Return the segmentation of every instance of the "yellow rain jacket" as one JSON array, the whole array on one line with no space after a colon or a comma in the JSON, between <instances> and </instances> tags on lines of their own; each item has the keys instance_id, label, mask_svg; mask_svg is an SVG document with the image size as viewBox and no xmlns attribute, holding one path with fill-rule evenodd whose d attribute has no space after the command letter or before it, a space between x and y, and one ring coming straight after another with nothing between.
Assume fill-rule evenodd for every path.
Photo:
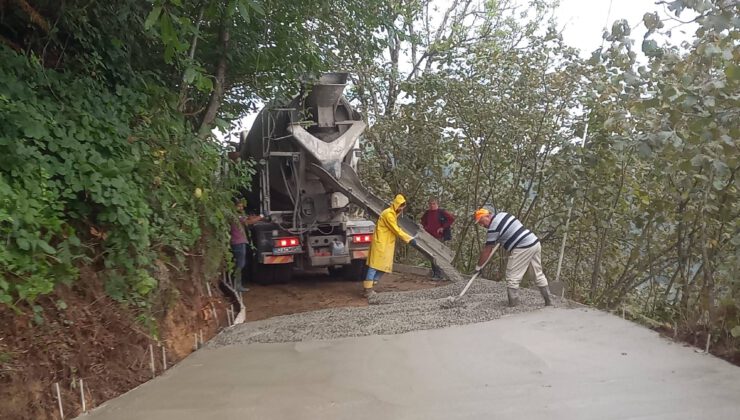
<instances>
[{"instance_id":1,"label":"yellow rain jacket","mask_svg":"<svg viewBox=\"0 0 740 420\"><path fill-rule=\"evenodd\" d=\"M394 199L390 207L385 209L381 214L376 225L370 249L369 257L366 264L370 267L383 272L392 272L395 248L396 236L400 237L406 243L410 242L412 238L409 234L401 230L397 223L397 215L396 210L407 200L399 193Z\"/></svg>"}]
</instances>

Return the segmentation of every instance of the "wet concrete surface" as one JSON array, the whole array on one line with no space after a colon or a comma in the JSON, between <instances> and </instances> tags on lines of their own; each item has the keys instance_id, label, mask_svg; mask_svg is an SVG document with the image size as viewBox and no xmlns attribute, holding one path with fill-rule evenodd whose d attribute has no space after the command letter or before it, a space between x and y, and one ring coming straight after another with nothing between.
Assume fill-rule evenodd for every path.
<instances>
[{"instance_id":1,"label":"wet concrete surface","mask_svg":"<svg viewBox=\"0 0 740 420\"><path fill-rule=\"evenodd\" d=\"M735 419L740 411L740 369L715 357L696 353L693 349L663 339L654 332L617 317L591 309L543 308L524 313L506 313L499 320L398 334L314 340L311 334L296 330L294 337L307 337L303 342L279 342L288 332L273 337L270 343L256 342L262 331L250 323L229 332L240 339L213 342L207 349L198 351L162 376L106 404L84 418L173 420L200 419L507 419Z\"/></svg>"}]
</instances>

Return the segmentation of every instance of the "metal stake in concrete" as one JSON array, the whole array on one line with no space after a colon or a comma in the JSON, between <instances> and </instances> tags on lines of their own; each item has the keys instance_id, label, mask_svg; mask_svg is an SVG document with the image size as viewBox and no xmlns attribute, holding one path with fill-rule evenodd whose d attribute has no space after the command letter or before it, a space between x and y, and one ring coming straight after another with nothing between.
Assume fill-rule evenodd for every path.
<instances>
[{"instance_id":1,"label":"metal stake in concrete","mask_svg":"<svg viewBox=\"0 0 740 420\"><path fill-rule=\"evenodd\" d=\"M197 333L194 333L194 351L198 349L198 337Z\"/></svg>"},{"instance_id":2,"label":"metal stake in concrete","mask_svg":"<svg viewBox=\"0 0 740 420\"><path fill-rule=\"evenodd\" d=\"M152 373L152 378L156 377L156 373L154 361L153 346L152 344L149 344L150 361L150 365Z\"/></svg>"},{"instance_id":3,"label":"metal stake in concrete","mask_svg":"<svg viewBox=\"0 0 740 420\"><path fill-rule=\"evenodd\" d=\"M622 309L622 318L625 319L626 319L625 314L625 309L624 307L620 308Z\"/></svg>"},{"instance_id":4,"label":"metal stake in concrete","mask_svg":"<svg viewBox=\"0 0 740 420\"><path fill-rule=\"evenodd\" d=\"M162 353L162 369L164 372L167 368L166 352L166 348L163 344L161 347Z\"/></svg>"},{"instance_id":5,"label":"metal stake in concrete","mask_svg":"<svg viewBox=\"0 0 740 420\"><path fill-rule=\"evenodd\" d=\"M707 338L705 348L705 353L709 354L709 350L711 337L711 333L710 332L707 336Z\"/></svg>"},{"instance_id":6,"label":"metal stake in concrete","mask_svg":"<svg viewBox=\"0 0 740 420\"><path fill-rule=\"evenodd\" d=\"M213 316L218 329L219 323L217 312L214 304L211 301L212 316L213 314Z\"/></svg>"},{"instance_id":7,"label":"metal stake in concrete","mask_svg":"<svg viewBox=\"0 0 740 420\"><path fill-rule=\"evenodd\" d=\"M63 420L64 419L64 415L62 402L60 392L60 388L58 383L59 382L55 383L56 396L57 396L59 410L60 414L60 418Z\"/></svg>"},{"instance_id":8,"label":"metal stake in concrete","mask_svg":"<svg viewBox=\"0 0 740 420\"><path fill-rule=\"evenodd\" d=\"M82 412L85 413L86 411L86 404L84 392L84 386L83 379L81 379L79 380L80 390L81 402L82 408Z\"/></svg>"},{"instance_id":9,"label":"metal stake in concrete","mask_svg":"<svg viewBox=\"0 0 740 420\"><path fill-rule=\"evenodd\" d=\"M569 225L571 218L574 205L575 197L571 197L570 203L568 208L568 212L566 218L566 222L564 230L563 238L561 244L555 278L556 283L560 280L560 276L561 272L564 255L569 229ZM585 148L588 136L588 112L586 115L586 124L584 128L584 132L582 144L582 148Z\"/></svg>"},{"instance_id":10,"label":"metal stake in concrete","mask_svg":"<svg viewBox=\"0 0 740 420\"><path fill-rule=\"evenodd\" d=\"M203 334L202 330L199 330L200 344L200 346L203 346L204 342L203 338Z\"/></svg>"}]
</instances>

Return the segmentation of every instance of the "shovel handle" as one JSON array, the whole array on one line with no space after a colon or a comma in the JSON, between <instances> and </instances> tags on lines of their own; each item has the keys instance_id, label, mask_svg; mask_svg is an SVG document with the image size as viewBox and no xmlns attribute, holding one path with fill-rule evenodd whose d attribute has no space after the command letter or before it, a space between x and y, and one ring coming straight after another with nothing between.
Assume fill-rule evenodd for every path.
<instances>
[{"instance_id":1,"label":"shovel handle","mask_svg":"<svg viewBox=\"0 0 740 420\"><path fill-rule=\"evenodd\" d=\"M499 246L498 242L494 247L486 260L480 270L475 273L458 296L458 299L464 295L472 284L474 280L478 277L483 268L485 268L497 250Z\"/></svg>"}]
</instances>

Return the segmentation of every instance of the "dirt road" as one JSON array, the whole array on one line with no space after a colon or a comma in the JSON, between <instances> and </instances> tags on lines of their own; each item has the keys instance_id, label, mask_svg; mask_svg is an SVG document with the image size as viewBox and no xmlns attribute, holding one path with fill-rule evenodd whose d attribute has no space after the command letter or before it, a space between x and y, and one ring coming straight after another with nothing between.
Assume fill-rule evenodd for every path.
<instances>
[{"instance_id":1,"label":"dirt road","mask_svg":"<svg viewBox=\"0 0 740 420\"><path fill-rule=\"evenodd\" d=\"M246 321L253 321L266 319L271 317L331 308L350 307L363 307L368 305L367 299L362 295L362 286L360 282L352 282L332 277L324 272L318 272L294 277L289 283L265 286L249 284L250 291L242 295L246 306ZM396 273L392 273L384 276L375 289L379 292L396 292L411 291L437 287L449 283L434 281L425 277Z\"/></svg>"}]
</instances>

